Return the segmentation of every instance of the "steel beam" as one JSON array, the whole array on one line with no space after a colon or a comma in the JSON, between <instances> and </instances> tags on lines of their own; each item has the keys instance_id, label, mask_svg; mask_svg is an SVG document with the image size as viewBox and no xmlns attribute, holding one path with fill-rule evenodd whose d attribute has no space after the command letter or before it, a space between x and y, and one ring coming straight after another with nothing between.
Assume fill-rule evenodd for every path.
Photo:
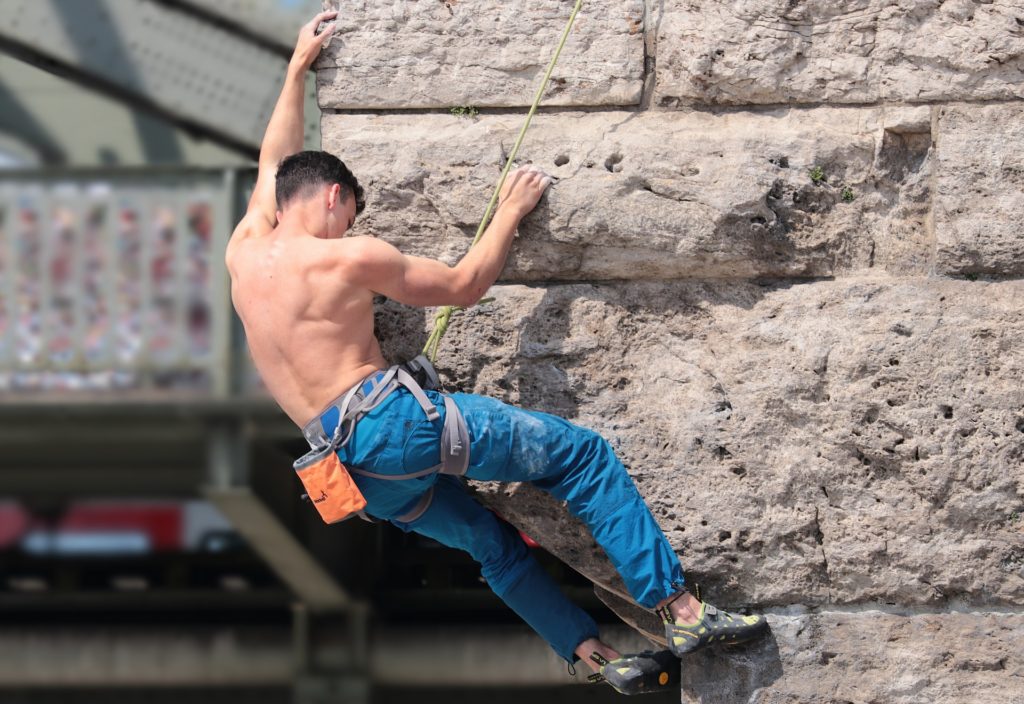
<instances>
[{"instance_id":1,"label":"steel beam","mask_svg":"<svg viewBox=\"0 0 1024 704\"><path fill-rule=\"evenodd\" d=\"M301 677L316 677L297 670L291 656L291 636L287 626L246 625L204 626L183 624L179 626L159 625L117 626L11 626L0 631L0 688L52 688L122 686L286 685ZM450 627L407 624L398 627L375 629L370 640L370 683L421 690L431 687L513 687L564 686L575 682L566 676L565 664L527 626L483 625ZM313 664L318 668L344 671L348 669L346 640L350 634L334 631L311 642ZM602 626L602 634L625 652L635 652L651 646L625 626ZM581 666L575 683L582 683L587 669ZM336 696L332 702L351 701Z\"/></svg>"},{"instance_id":2,"label":"steel beam","mask_svg":"<svg viewBox=\"0 0 1024 704\"><path fill-rule=\"evenodd\" d=\"M84 423L67 422L55 413L45 419L7 419L0 427L0 495L59 499L94 496L112 497L123 496L193 496L205 477L204 464L206 445L205 430L199 422L156 423L144 421L112 426L94 422Z\"/></svg>"},{"instance_id":3,"label":"steel beam","mask_svg":"<svg viewBox=\"0 0 1024 704\"><path fill-rule=\"evenodd\" d=\"M252 548L290 589L313 611L342 611L353 605L351 597L319 564L314 558L250 490L243 488L218 488L205 489L203 495L214 504Z\"/></svg>"},{"instance_id":4,"label":"steel beam","mask_svg":"<svg viewBox=\"0 0 1024 704\"><path fill-rule=\"evenodd\" d=\"M287 60L280 49L181 8L148 0L124 3L117 0L9 0L4 3L4 20L0 25L0 50L150 111L249 156L255 156L283 81ZM319 133L313 111L307 121L308 145L319 145ZM315 105L311 81L307 106Z\"/></svg>"},{"instance_id":5,"label":"steel beam","mask_svg":"<svg viewBox=\"0 0 1024 704\"><path fill-rule=\"evenodd\" d=\"M266 44L269 48L278 52L285 58L289 56L299 27L323 9L321 0L290 0L286 2L279 0L158 0L164 4L192 13L228 30Z\"/></svg>"}]
</instances>

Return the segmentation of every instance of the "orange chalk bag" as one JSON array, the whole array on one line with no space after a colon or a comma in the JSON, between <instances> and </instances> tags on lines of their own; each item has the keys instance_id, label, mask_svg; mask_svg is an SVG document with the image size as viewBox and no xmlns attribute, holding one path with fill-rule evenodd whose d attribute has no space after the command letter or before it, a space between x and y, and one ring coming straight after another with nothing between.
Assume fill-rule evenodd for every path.
<instances>
[{"instance_id":1,"label":"orange chalk bag","mask_svg":"<svg viewBox=\"0 0 1024 704\"><path fill-rule=\"evenodd\" d=\"M359 513L366 507L367 503L348 471L338 457L334 443L330 443L325 447L313 450L292 464L307 493L308 497L326 523L334 523L339 522Z\"/></svg>"}]
</instances>

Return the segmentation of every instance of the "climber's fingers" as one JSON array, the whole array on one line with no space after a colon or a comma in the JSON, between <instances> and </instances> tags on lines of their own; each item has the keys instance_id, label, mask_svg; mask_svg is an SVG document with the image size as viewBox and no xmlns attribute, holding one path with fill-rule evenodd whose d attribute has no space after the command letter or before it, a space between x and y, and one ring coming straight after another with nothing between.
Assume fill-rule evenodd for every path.
<instances>
[{"instance_id":1,"label":"climber's fingers","mask_svg":"<svg viewBox=\"0 0 1024 704\"><path fill-rule=\"evenodd\" d=\"M525 167L524 168L533 182L541 186L542 189L545 189L551 184L553 180L551 176L538 166L532 164Z\"/></svg>"},{"instance_id":2,"label":"climber's fingers","mask_svg":"<svg viewBox=\"0 0 1024 704\"><path fill-rule=\"evenodd\" d=\"M309 67L319 53L323 45L333 33L336 25L330 21L337 17L338 12L333 10L319 13L300 29L292 61L304 69ZM323 22L329 22L319 34L315 33Z\"/></svg>"},{"instance_id":3,"label":"climber's fingers","mask_svg":"<svg viewBox=\"0 0 1024 704\"><path fill-rule=\"evenodd\" d=\"M336 18L339 13L337 10L329 10L318 13L312 20L302 27L301 32L311 31L314 35L315 34L321 23Z\"/></svg>"}]
</instances>

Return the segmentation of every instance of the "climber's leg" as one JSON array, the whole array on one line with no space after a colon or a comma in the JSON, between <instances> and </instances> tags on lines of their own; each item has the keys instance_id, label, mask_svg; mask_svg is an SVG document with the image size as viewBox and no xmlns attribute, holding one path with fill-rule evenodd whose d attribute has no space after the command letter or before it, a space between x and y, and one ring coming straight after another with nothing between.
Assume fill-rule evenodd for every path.
<instances>
[{"instance_id":1,"label":"climber's leg","mask_svg":"<svg viewBox=\"0 0 1024 704\"><path fill-rule=\"evenodd\" d=\"M665 660L666 653L645 653L622 656L599 640L596 625L588 615L565 597L547 574L533 558L516 531L470 497L458 479L441 475L435 485L432 503L422 516L409 523L391 521L404 530L412 530L450 546L466 550L480 563L483 576L494 591L551 645L557 654L571 664L580 658L596 672L592 681L606 681L620 692L634 694L678 687L679 663Z\"/></svg>"},{"instance_id":2,"label":"climber's leg","mask_svg":"<svg viewBox=\"0 0 1024 704\"><path fill-rule=\"evenodd\" d=\"M576 658L574 652L579 644L597 636L598 630L592 618L568 599L533 557L516 531L498 519L469 495L458 480L449 476L441 476L436 483L432 503L423 515L409 523L391 521L404 531L414 531L447 545L467 551L481 566L481 573L493 591L549 643L556 653L572 664Z\"/></svg>"},{"instance_id":3,"label":"climber's leg","mask_svg":"<svg viewBox=\"0 0 1024 704\"><path fill-rule=\"evenodd\" d=\"M647 608L669 607L661 610L670 647L675 654L680 655L712 643L736 644L757 637L768 629L764 617L733 615L696 600L683 589L683 573L677 557L609 443L598 434L551 415L523 410L484 397L458 394L454 396L466 418L472 440L469 477L482 480L529 481L567 503L571 512L585 522L623 579L636 602Z\"/></svg>"},{"instance_id":4,"label":"climber's leg","mask_svg":"<svg viewBox=\"0 0 1024 704\"><path fill-rule=\"evenodd\" d=\"M596 433L549 414L523 410L486 397L454 393L454 398L465 416L471 435L471 462L467 476L479 480L529 481L567 503L571 511L585 522L625 582L637 604L652 609L680 591L685 582L678 558L654 519L628 474L608 443Z\"/></svg>"}]
</instances>

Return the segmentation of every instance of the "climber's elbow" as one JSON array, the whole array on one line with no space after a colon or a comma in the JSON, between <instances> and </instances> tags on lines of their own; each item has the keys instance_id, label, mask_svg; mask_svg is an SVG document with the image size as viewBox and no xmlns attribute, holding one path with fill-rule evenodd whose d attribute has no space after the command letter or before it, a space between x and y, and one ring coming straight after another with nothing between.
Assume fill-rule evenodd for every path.
<instances>
[{"instance_id":1,"label":"climber's elbow","mask_svg":"<svg viewBox=\"0 0 1024 704\"><path fill-rule=\"evenodd\" d=\"M488 288L474 272L467 271L454 267L452 278L452 305L468 308L476 304L483 296Z\"/></svg>"}]
</instances>

